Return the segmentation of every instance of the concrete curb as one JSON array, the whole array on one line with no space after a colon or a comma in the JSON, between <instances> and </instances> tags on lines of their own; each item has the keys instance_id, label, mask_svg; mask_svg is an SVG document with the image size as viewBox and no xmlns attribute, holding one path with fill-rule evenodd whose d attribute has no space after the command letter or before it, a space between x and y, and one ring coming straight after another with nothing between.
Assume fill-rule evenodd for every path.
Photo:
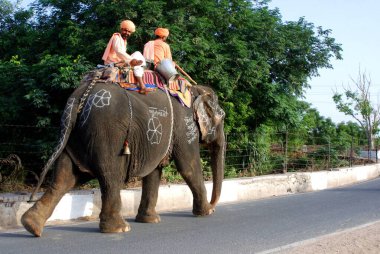
<instances>
[{"instance_id":1,"label":"concrete curb","mask_svg":"<svg viewBox=\"0 0 380 254\"><path fill-rule=\"evenodd\" d=\"M223 184L222 193L219 203L225 203L243 201L290 194L314 191L337 187L376 178L380 175L380 163L367 166L361 166L350 168L342 168L329 171L325 171L298 173L290 173L278 175L271 175L248 178L230 179L224 180ZM54 224L59 222L77 219L85 219L89 220L98 218L101 206L101 198L100 191L98 189L87 191L72 191L64 196L55 209L47 224ZM26 203L30 195L19 195L18 194L0 194L0 230L4 230L14 228L21 226L20 219L23 213L32 206L32 203ZM190 189L184 184L174 184L170 185L160 186L158 202L156 208L158 212L192 208L192 195ZM141 188L121 190L122 208L122 216L136 216L141 194ZM206 188L210 199L212 187L212 183L207 181Z\"/></svg>"}]
</instances>

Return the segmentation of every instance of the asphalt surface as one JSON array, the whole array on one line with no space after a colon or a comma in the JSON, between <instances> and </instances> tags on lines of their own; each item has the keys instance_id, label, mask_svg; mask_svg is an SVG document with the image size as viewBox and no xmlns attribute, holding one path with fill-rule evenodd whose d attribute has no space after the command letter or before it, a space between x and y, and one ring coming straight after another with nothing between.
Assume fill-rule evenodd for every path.
<instances>
[{"instance_id":1,"label":"asphalt surface","mask_svg":"<svg viewBox=\"0 0 380 254\"><path fill-rule=\"evenodd\" d=\"M380 220L380 178L366 182L346 187L316 192L277 197L241 203L221 205L217 206L216 213L208 217L194 217L190 211L180 211L161 214L162 223L158 224L147 224L135 223L132 218L126 218L133 230L122 234L100 234L98 228L98 222L83 222L69 225L53 226L46 227L41 238L36 238L23 230L17 230L0 233L0 254L17 253L57 253L149 253L255 253L264 252L297 242L336 232Z\"/></svg>"}]
</instances>

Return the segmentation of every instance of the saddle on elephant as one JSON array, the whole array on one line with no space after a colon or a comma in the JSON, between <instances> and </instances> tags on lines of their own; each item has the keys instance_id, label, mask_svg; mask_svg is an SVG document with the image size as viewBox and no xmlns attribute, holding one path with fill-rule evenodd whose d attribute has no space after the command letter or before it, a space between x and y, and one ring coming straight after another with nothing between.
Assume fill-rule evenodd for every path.
<instances>
[{"instance_id":1,"label":"saddle on elephant","mask_svg":"<svg viewBox=\"0 0 380 254\"><path fill-rule=\"evenodd\" d=\"M144 70L143 81L145 85L148 92L151 92L157 89L157 88L163 91L167 89L170 95L177 98L182 105L190 108L192 103L192 97L189 88L191 85L186 79L180 76L178 79L172 82L168 86L164 77L161 76L158 72L150 70ZM108 82L119 84L121 87L131 91L135 91L139 92L140 88L138 82L133 73L133 69L130 67L121 67L103 66L97 70L98 75L86 75L84 80L88 81L94 79L99 79Z\"/></svg>"}]
</instances>

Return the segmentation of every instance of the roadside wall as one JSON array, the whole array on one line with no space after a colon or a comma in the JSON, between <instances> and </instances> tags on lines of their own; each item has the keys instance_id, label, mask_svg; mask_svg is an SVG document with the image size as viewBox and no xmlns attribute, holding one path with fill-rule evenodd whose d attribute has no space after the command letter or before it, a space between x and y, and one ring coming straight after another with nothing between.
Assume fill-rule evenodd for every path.
<instances>
[{"instance_id":1,"label":"roadside wall","mask_svg":"<svg viewBox=\"0 0 380 254\"><path fill-rule=\"evenodd\" d=\"M344 168L328 171L323 171L307 173L290 173L278 175L271 175L248 178L232 179L224 180L221 197L219 203L237 202L290 194L322 190L359 182L377 178L380 174L380 163L367 166L362 166L350 168ZM65 195L58 204L48 221L47 224L52 224L62 221L77 219L85 219L89 220L98 218L101 206L101 196L99 190L73 191ZM0 194L0 230L15 228L21 226L20 219L23 213L34 204L28 203L29 195L5 194ZM158 212L192 208L192 195L190 189L184 184L160 185L158 202L156 208ZM141 194L141 188L121 190L122 208L122 216L136 216ZM212 183L207 181L206 188L210 199L212 187Z\"/></svg>"}]
</instances>

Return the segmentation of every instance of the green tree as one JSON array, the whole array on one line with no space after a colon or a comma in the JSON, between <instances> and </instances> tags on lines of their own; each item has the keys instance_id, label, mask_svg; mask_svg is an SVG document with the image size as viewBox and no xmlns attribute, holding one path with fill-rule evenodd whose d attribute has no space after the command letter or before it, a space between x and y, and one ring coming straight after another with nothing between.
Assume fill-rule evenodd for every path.
<instances>
[{"instance_id":1,"label":"green tree","mask_svg":"<svg viewBox=\"0 0 380 254\"><path fill-rule=\"evenodd\" d=\"M26 105L27 103L24 97L26 90L24 86L17 85L26 79L28 73L28 66L24 63L16 56L9 61L0 61L0 78L1 82L0 89L0 118L2 124L14 124L22 122L25 120L23 114L27 109Z\"/></svg>"},{"instance_id":2,"label":"green tree","mask_svg":"<svg viewBox=\"0 0 380 254\"><path fill-rule=\"evenodd\" d=\"M318 68L331 68L330 58L335 57L340 59L341 48L330 35L330 30L324 30L301 18L296 22L282 22L279 10L270 10L267 5L267 1L249 1L243 0L231 1L197 0L169 1L147 0L143 1L119 0L89 0L83 1L63 0L59 1L39 0L34 6L34 19L18 20L28 28L21 42L17 42L11 55L18 55L27 62L37 63L46 55L67 55L75 57L80 55L94 64L100 63L102 53L111 34L118 30L119 21L126 18L134 20L138 29L129 42L129 51L142 50L144 43L153 37L154 28L158 26L167 26L171 32L170 40L175 60L195 79L200 83L214 87L218 92L227 114L227 131L234 129L240 131L254 130L260 125L269 121L280 123L294 124L297 120L297 101L308 87L307 79L318 74ZM32 40L33 54L22 52L22 43ZM119 8L126 5L129 8ZM17 30L17 26L11 28Z\"/></svg>"},{"instance_id":3,"label":"green tree","mask_svg":"<svg viewBox=\"0 0 380 254\"><path fill-rule=\"evenodd\" d=\"M374 149L374 135L379 131L380 117L380 103L376 107L371 100L371 95L370 90L372 83L371 78L364 72L362 73L359 68L359 74L356 80L351 79L354 84L356 88L352 88L348 87L344 88L345 92L342 94L335 92L333 99L336 105L337 109L341 112L354 118L360 125L363 129L365 131L369 149Z\"/></svg>"},{"instance_id":4,"label":"green tree","mask_svg":"<svg viewBox=\"0 0 380 254\"><path fill-rule=\"evenodd\" d=\"M31 43L36 41L37 35L34 30L31 20L33 16L33 11L20 8L17 3L13 5L12 3L6 0L0 0L0 60L10 60L14 56L18 56L22 59L25 59L34 55L35 51L35 43Z\"/></svg>"},{"instance_id":5,"label":"green tree","mask_svg":"<svg viewBox=\"0 0 380 254\"><path fill-rule=\"evenodd\" d=\"M350 121L346 123L343 122L338 124L337 127L337 135L334 139L333 142L343 149L344 148L348 148L352 146L352 148L361 146L364 142L365 145L366 136L365 133L361 127L360 125L355 122Z\"/></svg>"},{"instance_id":6,"label":"green tree","mask_svg":"<svg viewBox=\"0 0 380 254\"><path fill-rule=\"evenodd\" d=\"M30 72L26 83L24 84L27 88L27 92L24 96L28 101L29 105L37 112L37 116L32 123L38 126L58 126L60 121L60 117L62 109L65 104L67 99L72 92L74 88L78 87L82 78L82 74L94 67L88 61L80 56L73 58L72 56L62 55L51 55L47 54L42 58L40 62L30 66Z\"/></svg>"},{"instance_id":7,"label":"green tree","mask_svg":"<svg viewBox=\"0 0 380 254\"><path fill-rule=\"evenodd\" d=\"M0 102L12 107L15 113L11 115L4 110L0 110L8 123L16 123L45 127L58 127L60 113L63 108L67 97L79 83L81 76L84 72L102 62L101 57L111 35L118 30L119 22L124 19L132 19L138 28L128 42L128 52L143 49L143 45L152 38L154 29L160 25L170 29L169 41L175 61L199 83L211 86L216 90L227 116L225 129L227 133L236 132L242 133L254 131L262 126L268 126L291 129L301 125L302 118L300 114L304 109L300 100L308 86L308 78L318 75L319 68L331 68L330 61L333 58L341 59L341 47L330 35L330 31L318 27L302 18L294 22L284 22L278 9L272 10L267 6L268 1L228 0L144 0L140 1L124 0L36 0L31 8L25 9L10 6L7 0L0 0L0 54L1 68L5 68L4 77L5 81L0 84L0 91L8 91L0 94ZM56 139L36 136L32 137L44 144ZM12 61L19 62L12 77L10 68L16 64L7 65ZM10 95L12 84L17 87L17 91ZM260 147L270 147L262 144L264 140L260 140ZM33 115L27 114L31 110L37 113ZM7 102L7 97L13 98Z\"/></svg>"}]
</instances>

